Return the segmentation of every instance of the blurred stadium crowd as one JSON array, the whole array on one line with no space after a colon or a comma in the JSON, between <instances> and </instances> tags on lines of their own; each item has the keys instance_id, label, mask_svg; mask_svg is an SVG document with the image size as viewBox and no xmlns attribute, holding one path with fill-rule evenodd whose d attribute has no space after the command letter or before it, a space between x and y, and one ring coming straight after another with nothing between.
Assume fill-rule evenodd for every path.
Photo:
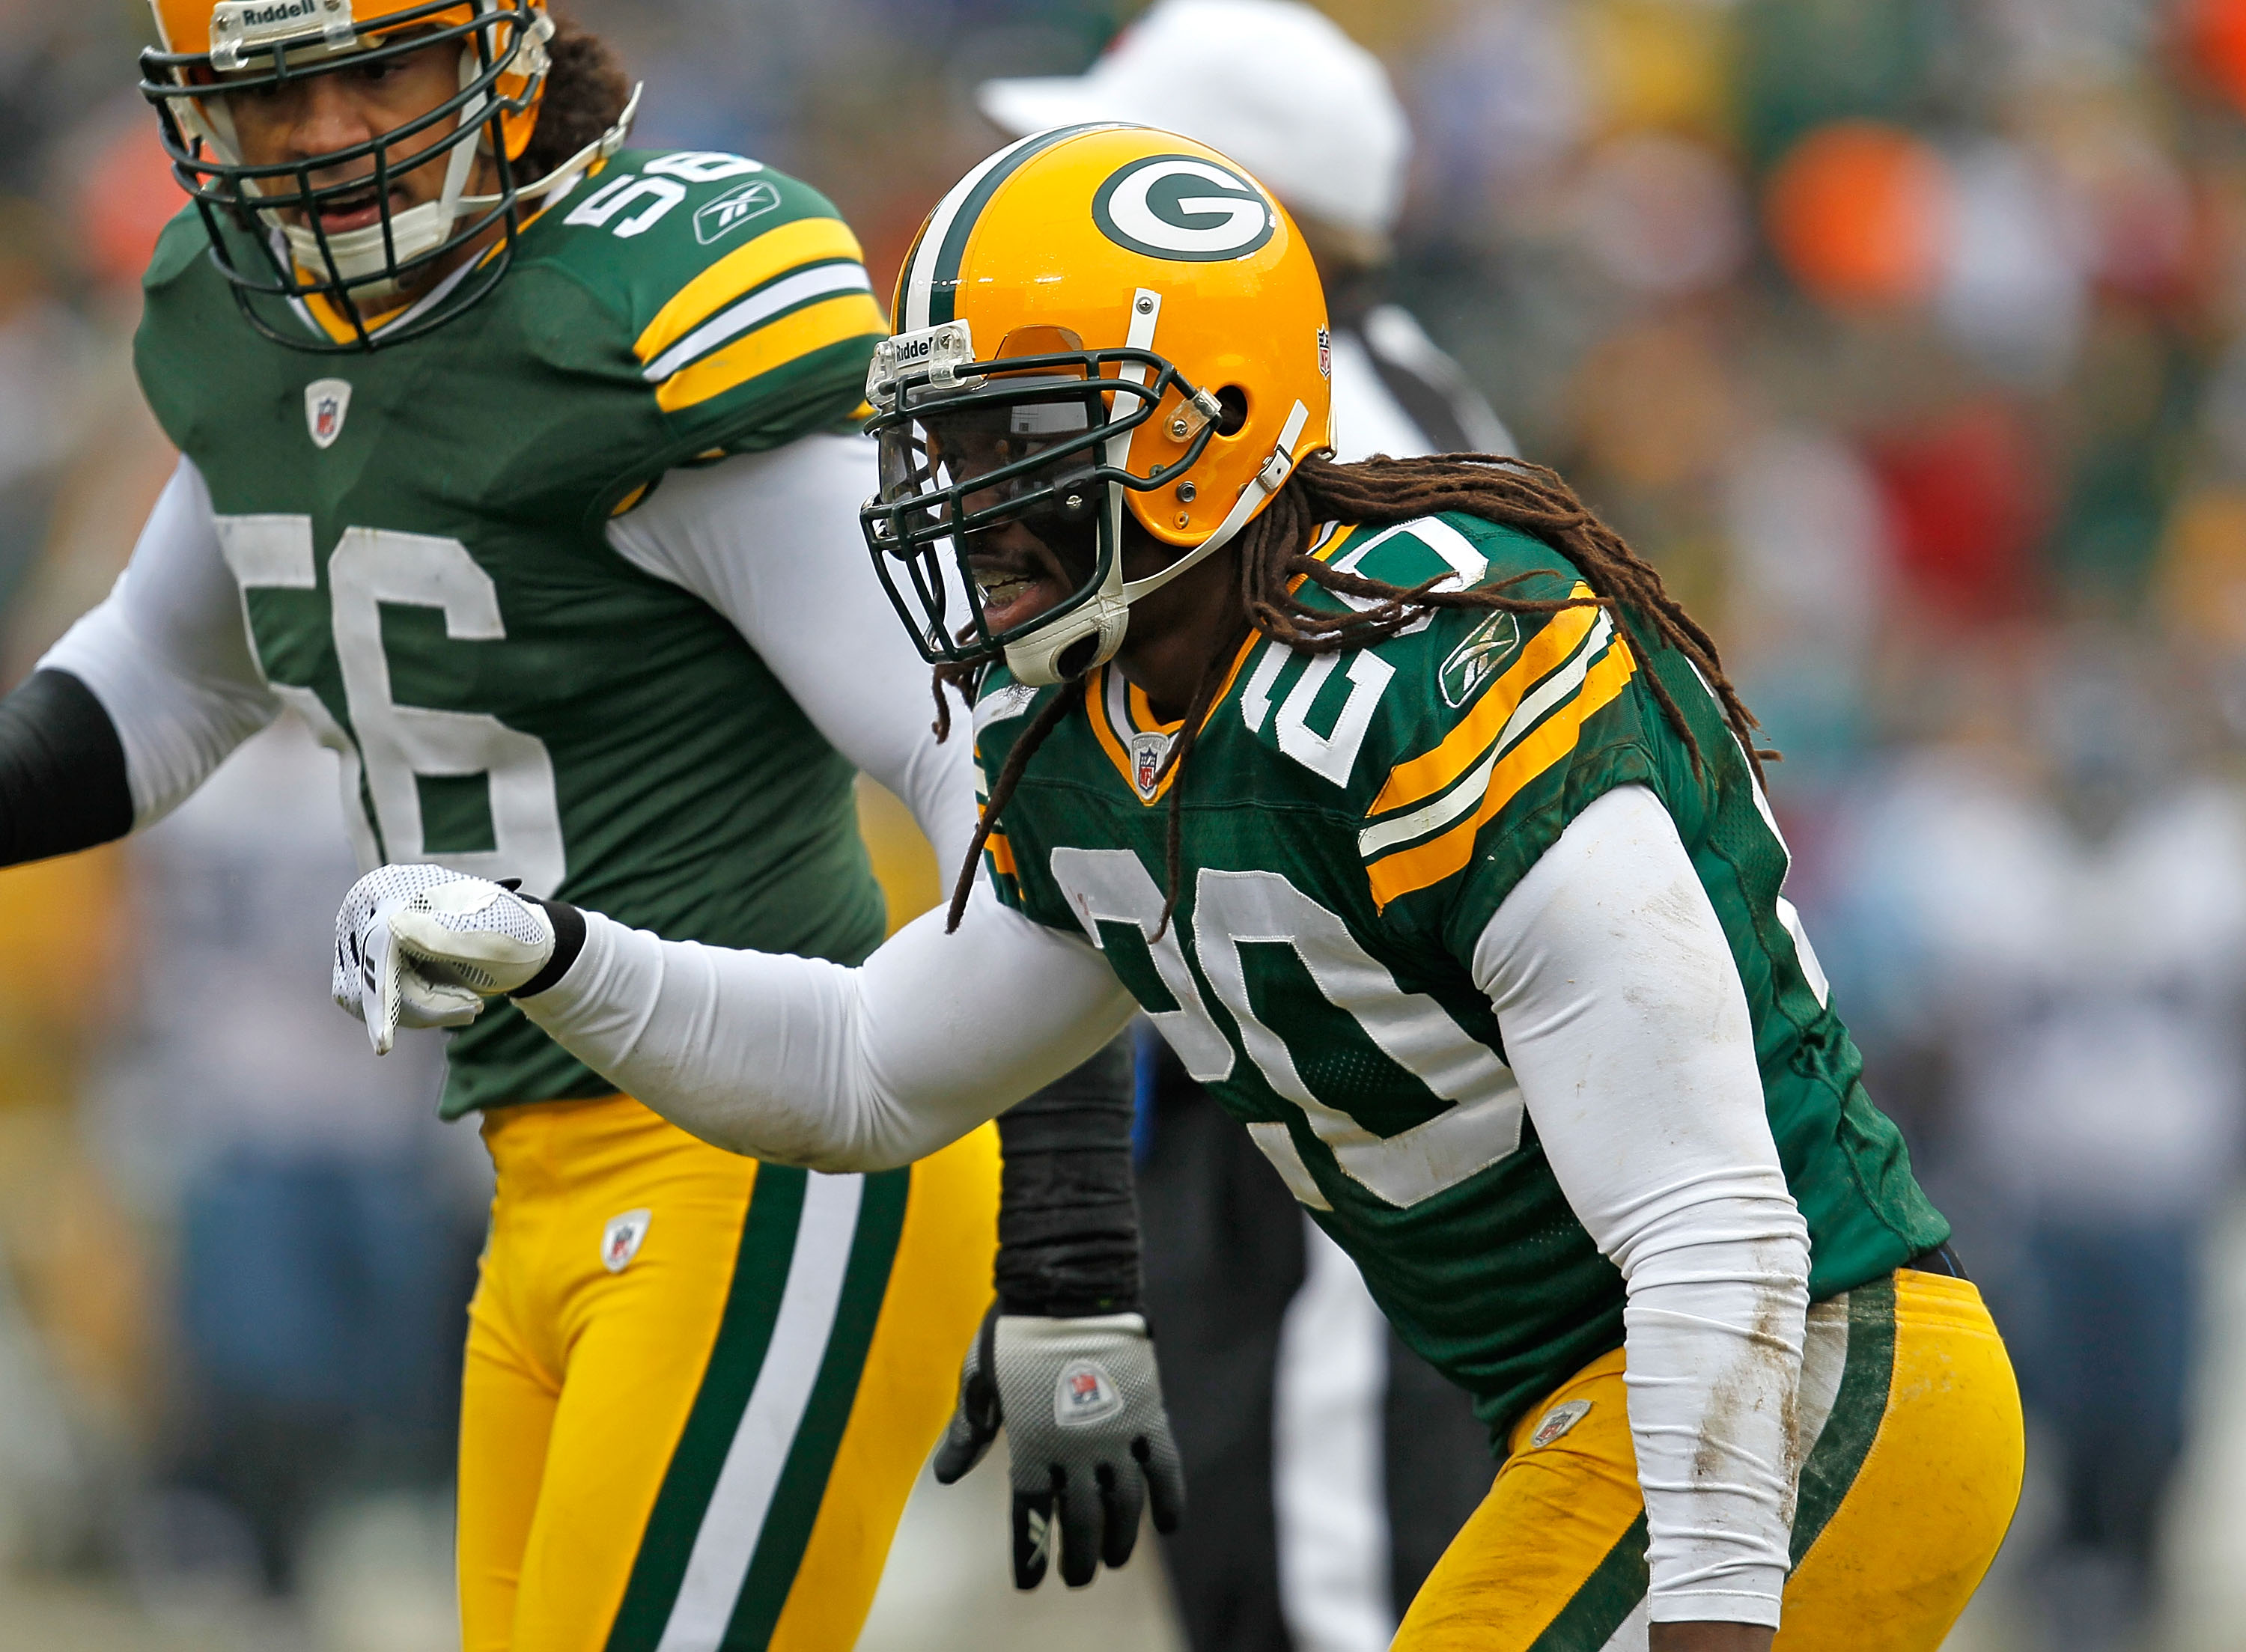
<instances>
[{"instance_id":1,"label":"blurred stadium crowd","mask_svg":"<svg viewBox=\"0 0 2246 1652\"><path fill-rule=\"evenodd\" d=\"M1991 1647L2246 1646L2246 1596L2211 1559L2245 1527L2245 1292L2235 1204L2246 1098L2246 0L1324 0L1395 74L1418 139L1390 286L1490 399L1528 457L1559 468L1711 623L1777 749L1773 797L1797 858L1791 886L1873 1071L2014 1347L2037 1431L2029 1505L1971 1635ZM326 917L351 872L321 755L285 732L266 737L178 818L131 846L0 875L0 1559L26 1580L0 1614L31 1614L71 1576L118 1600L112 1634L223 1608L284 1645L442 1646L447 1409L483 1198L477 1144L431 1121L435 1051L377 1070L323 991ZM146 15L133 0L0 3L0 649L10 683L112 579L171 461L132 385L128 352L141 261L177 201L132 71ZM559 0L614 41L649 87L642 139L756 153L834 197L886 282L929 204L997 139L972 98L986 77L1079 71L1136 8L1089 0Z\"/></svg>"}]
</instances>

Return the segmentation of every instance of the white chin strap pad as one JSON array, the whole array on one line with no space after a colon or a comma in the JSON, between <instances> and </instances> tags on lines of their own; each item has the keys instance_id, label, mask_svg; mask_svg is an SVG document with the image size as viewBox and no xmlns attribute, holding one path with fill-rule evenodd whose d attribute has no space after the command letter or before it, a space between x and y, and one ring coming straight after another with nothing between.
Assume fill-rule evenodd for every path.
<instances>
[{"instance_id":1,"label":"white chin strap pad","mask_svg":"<svg viewBox=\"0 0 2246 1652\"><path fill-rule=\"evenodd\" d=\"M327 256L323 255L320 237L306 224L285 221L280 227L297 264L307 269L321 273L331 255L335 274L346 282L379 275L391 266L391 251L400 267L443 246L457 220L481 144L460 133L482 124L489 94L480 94L463 107L457 119L454 144L446 158L444 186L439 198L389 216L387 242L383 221L326 238ZM462 90L473 82L481 67L473 45L463 45L459 74ZM394 282L373 282L354 289L353 296L378 302L396 293Z\"/></svg>"}]
</instances>

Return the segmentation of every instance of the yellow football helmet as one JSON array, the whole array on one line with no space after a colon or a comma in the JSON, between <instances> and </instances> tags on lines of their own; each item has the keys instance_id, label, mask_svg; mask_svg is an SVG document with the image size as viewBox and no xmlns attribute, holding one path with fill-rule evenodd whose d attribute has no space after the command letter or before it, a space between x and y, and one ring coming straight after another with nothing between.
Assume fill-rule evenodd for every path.
<instances>
[{"instance_id":1,"label":"yellow football helmet","mask_svg":"<svg viewBox=\"0 0 2246 1652\"><path fill-rule=\"evenodd\" d=\"M1003 656L1018 680L1038 685L1063 681L1112 657L1123 640L1132 605L1225 544L1259 513L1302 457L1331 445L1331 350L1324 289L1297 229L1263 186L1224 155L1173 133L1103 123L1040 133L997 153L963 179L930 214L903 266L893 309L894 337L877 346L867 391L881 451L881 492L861 513L877 571L926 659L943 663ZM1065 601L993 631L967 562L977 536L1016 520L1090 573ZM1147 534L1181 554L1156 574L1126 582L1120 566L1126 511Z\"/></svg>"},{"instance_id":2,"label":"yellow football helmet","mask_svg":"<svg viewBox=\"0 0 2246 1652\"><path fill-rule=\"evenodd\" d=\"M546 44L555 31L544 0L151 0L161 44L142 54L143 92L158 108L176 178L201 208L218 263L253 323L276 340L303 349L370 349L419 334L488 291L504 270L522 201L566 184L596 157L620 146L630 115L596 145L535 182L514 175L534 128L548 65ZM458 93L429 113L364 144L291 164L248 166L236 145L229 104L304 78L412 52L455 40L461 52ZM506 244L425 323L371 334L365 311L383 309L411 275L500 226ZM337 234L321 228L319 207L368 192L371 183L408 167L445 166L440 198L397 212L382 194L378 222ZM356 337L336 347L261 316L252 299L301 300L318 294L333 302ZM255 240L266 266L245 268L220 229L227 224L262 226ZM466 194L479 153L494 160L500 186L493 194ZM453 128L409 160L391 155L392 146L452 121ZM316 172L347 167L348 180L315 186Z\"/></svg>"}]
</instances>

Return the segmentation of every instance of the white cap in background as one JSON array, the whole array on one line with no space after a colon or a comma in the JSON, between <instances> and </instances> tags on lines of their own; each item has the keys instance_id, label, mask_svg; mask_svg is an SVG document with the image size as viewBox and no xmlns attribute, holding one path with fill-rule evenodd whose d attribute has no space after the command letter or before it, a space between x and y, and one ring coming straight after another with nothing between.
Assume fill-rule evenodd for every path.
<instances>
[{"instance_id":1,"label":"white cap in background","mask_svg":"<svg viewBox=\"0 0 2246 1652\"><path fill-rule=\"evenodd\" d=\"M1399 214L1411 140L1407 120L1381 63L1321 14L1293 0L1159 0L1082 76L996 79L978 88L978 105L993 122L1018 135L1077 123L1120 119L1177 132L1233 156L1294 211L1345 231L1385 239Z\"/></svg>"}]
</instances>

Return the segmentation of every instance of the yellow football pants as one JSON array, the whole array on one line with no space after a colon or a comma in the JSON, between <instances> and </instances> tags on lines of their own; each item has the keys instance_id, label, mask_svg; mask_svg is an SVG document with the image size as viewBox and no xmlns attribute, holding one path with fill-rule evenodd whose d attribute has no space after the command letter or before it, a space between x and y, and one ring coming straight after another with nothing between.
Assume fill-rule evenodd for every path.
<instances>
[{"instance_id":1,"label":"yellow football pants","mask_svg":"<svg viewBox=\"0 0 2246 1652\"><path fill-rule=\"evenodd\" d=\"M1958 1279L1905 1270L1812 1308L1801 1393L1804 1433L1813 1440L1803 1465L1777 1652L1935 1652L1980 1581L2009 1526L2022 1481L2023 1438L2018 1394L2006 1351L1974 1285ZM1392 1645L1399 1652L1642 1652L1646 1645L1646 1526L1625 1406L1623 1351L1596 1359L1521 1417L1490 1493L1447 1550L1411 1608ZM1535 1446L1539 1424L1569 1401L1589 1406L1566 1432Z\"/></svg>"},{"instance_id":2,"label":"yellow football pants","mask_svg":"<svg viewBox=\"0 0 2246 1652\"><path fill-rule=\"evenodd\" d=\"M471 1313L461 1421L458 1553L465 1652L667 1652L687 1647L843 1652L861 1628L909 1489L953 1407L958 1364L990 1297L998 1180L996 1131L990 1126L904 1171L834 1177L765 1165L710 1147L624 1097L507 1108L487 1116L483 1129L498 1173L492 1228Z\"/></svg>"}]
</instances>

